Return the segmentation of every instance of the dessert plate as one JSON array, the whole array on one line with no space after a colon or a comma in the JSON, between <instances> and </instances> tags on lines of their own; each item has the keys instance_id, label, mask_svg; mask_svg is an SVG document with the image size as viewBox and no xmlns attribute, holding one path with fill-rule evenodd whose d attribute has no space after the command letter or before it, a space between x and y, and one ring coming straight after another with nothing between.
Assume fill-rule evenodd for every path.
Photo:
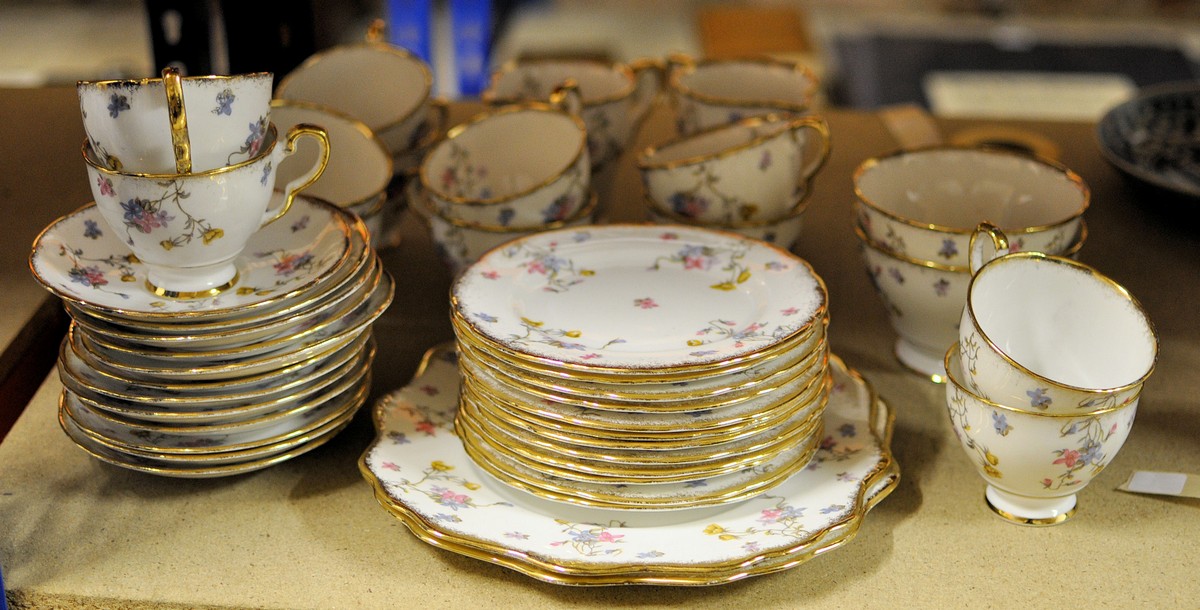
<instances>
[{"instance_id":1,"label":"dessert plate","mask_svg":"<svg viewBox=\"0 0 1200 610\"><path fill-rule=\"evenodd\" d=\"M212 319L231 316L244 316L311 291L349 262L353 218L331 204L309 198L297 197L286 215L255 233L238 259L239 278L234 288L216 296L198 299L176 300L159 297L146 287L146 269L104 221L93 202L53 222L36 238L30 258L31 271L41 284L57 296L83 307L135 318Z\"/></svg>"},{"instance_id":2,"label":"dessert plate","mask_svg":"<svg viewBox=\"0 0 1200 610\"><path fill-rule=\"evenodd\" d=\"M643 584L700 585L724 583L794 567L823 551L834 549L854 535L869 509L888 495L898 483L899 471L890 453L892 413L861 377L834 357L835 385L826 413L826 433L809 465L773 490L738 503L717 508L640 512L579 507L538 498L502 484L477 469L452 429L460 381L452 343L431 348L412 383L381 398L373 409L378 436L360 458L360 469L382 505L422 540L439 547L504 566L546 582L579 585Z\"/></svg>"},{"instance_id":3,"label":"dessert plate","mask_svg":"<svg viewBox=\"0 0 1200 610\"><path fill-rule=\"evenodd\" d=\"M696 370L756 355L805 333L825 317L826 287L806 261L784 250L736 234L684 226L610 225L546 231L516 239L487 253L461 274L452 287L452 308L469 333L513 357L574 370L640 374Z\"/></svg>"}]
</instances>

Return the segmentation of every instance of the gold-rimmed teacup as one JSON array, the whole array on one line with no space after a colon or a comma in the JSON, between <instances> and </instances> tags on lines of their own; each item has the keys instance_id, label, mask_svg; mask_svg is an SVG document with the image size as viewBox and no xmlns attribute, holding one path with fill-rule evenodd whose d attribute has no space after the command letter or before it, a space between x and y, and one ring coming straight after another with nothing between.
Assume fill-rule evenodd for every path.
<instances>
[{"instance_id":1,"label":"gold-rimmed teacup","mask_svg":"<svg viewBox=\"0 0 1200 610\"><path fill-rule=\"evenodd\" d=\"M809 68L797 61L765 57L696 59L684 54L671 54L667 64L667 89L675 106L677 132L687 134L748 117L769 114L798 115L811 112L819 89L819 80Z\"/></svg>"}]
</instances>

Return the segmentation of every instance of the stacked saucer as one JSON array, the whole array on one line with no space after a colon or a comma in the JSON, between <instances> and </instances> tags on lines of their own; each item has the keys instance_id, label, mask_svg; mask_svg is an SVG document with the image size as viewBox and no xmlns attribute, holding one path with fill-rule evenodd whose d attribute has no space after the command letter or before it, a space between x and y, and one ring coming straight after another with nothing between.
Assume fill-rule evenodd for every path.
<instances>
[{"instance_id":1,"label":"stacked saucer","mask_svg":"<svg viewBox=\"0 0 1200 610\"><path fill-rule=\"evenodd\" d=\"M34 275L48 290L62 298L73 322L59 354L58 372L64 386L58 418L65 432L81 448L103 461L134 470L175 477L211 477L249 472L284 461L321 445L344 427L368 396L374 352L370 326L392 301L393 281L368 244L369 235L361 220L331 204L299 196L285 216L254 234L237 262L238 278L235 287L214 296L191 299L164 299L147 288L144 266L103 221L93 203L55 221L37 239L29 262Z\"/></svg>"},{"instance_id":2,"label":"stacked saucer","mask_svg":"<svg viewBox=\"0 0 1200 610\"><path fill-rule=\"evenodd\" d=\"M664 510L713 506L750 498L784 482L808 463L823 436L823 413L831 391L825 285L806 262L784 250L737 234L685 226L611 225L542 232L515 240L486 254L459 276L452 289L452 312L462 381L456 425L464 449L478 467L500 481L545 499L606 509Z\"/></svg>"}]
</instances>

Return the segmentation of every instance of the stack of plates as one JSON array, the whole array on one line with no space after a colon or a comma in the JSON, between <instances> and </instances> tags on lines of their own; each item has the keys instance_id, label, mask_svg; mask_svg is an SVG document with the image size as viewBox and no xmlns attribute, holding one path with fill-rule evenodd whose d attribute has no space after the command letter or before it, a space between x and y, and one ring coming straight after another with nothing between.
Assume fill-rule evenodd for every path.
<instances>
[{"instance_id":1,"label":"stack of plates","mask_svg":"<svg viewBox=\"0 0 1200 610\"><path fill-rule=\"evenodd\" d=\"M233 289L213 297L184 300L162 299L146 288L144 267L106 226L93 203L52 223L36 240L30 261L33 274L46 288L63 299L73 322L61 349L58 370L64 386L58 417L65 432L78 446L103 461L139 471L177 477L212 477L247 472L270 466L317 447L343 428L368 396L374 350L370 326L392 301L393 281L370 247L363 221L329 203L298 197L287 215L254 234L238 262L240 279Z\"/></svg>"},{"instance_id":2,"label":"stack of plates","mask_svg":"<svg viewBox=\"0 0 1200 610\"><path fill-rule=\"evenodd\" d=\"M823 415L831 390L825 285L806 262L781 249L731 233L681 226L617 225L543 232L515 240L483 256L457 279L452 289L452 313L462 379L456 428L465 450L478 467L504 483L546 499L597 508L662 510L714 506L753 497L782 483L809 463L823 436Z\"/></svg>"}]
</instances>

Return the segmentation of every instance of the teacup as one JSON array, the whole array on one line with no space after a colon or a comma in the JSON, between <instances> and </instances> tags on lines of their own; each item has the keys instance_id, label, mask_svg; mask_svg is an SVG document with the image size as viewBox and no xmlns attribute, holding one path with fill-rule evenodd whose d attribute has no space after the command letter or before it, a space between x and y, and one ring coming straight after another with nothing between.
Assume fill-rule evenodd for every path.
<instances>
[{"instance_id":1,"label":"teacup","mask_svg":"<svg viewBox=\"0 0 1200 610\"><path fill-rule=\"evenodd\" d=\"M828 158L830 149L829 129L824 119L815 116L787 117L769 115L749 118L680 137L658 146L645 149L637 157L637 165L645 191L660 209L696 221L729 225L773 220L786 216L809 191L813 178Z\"/></svg>"},{"instance_id":2,"label":"teacup","mask_svg":"<svg viewBox=\"0 0 1200 610\"><path fill-rule=\"evenodd\" d=\"M819 82L813 72L799 62L772 58L695 59L683 54L674 54L668 58L667 75L667 88L675 105L677 132L687 134L747 117L768 114L804 114L810 111L819 88Z\"/></svg>"},{"instance_id":3,"label":"teacup","mask_svg":"<svg viewBox=\"0 0 1200 610\"><path fill-rule=\"evenodd\" d=\"M488 104L500 106L527 101L549 101L556 88L569 79L577 82L582 99L582 116L587 128L589 153L593 167L599 167L609 163L621 156L660 92L662 84L662 64L656 60L642 59L625 64L583 59L525 59L506 63L492 73L489 85L480 98Z\"/></svg>"},{"instance_id":4,"label":"teacup","mask_svg":"<svg viewBox=\"0 0 1200 610\"><path fill-rule=\"evenodd\" d=\"M944 364L949 380L946 386L946 403L952 427L964 450L987 485L985 496L987 504L995 513L1008 520L1025 525L1052 525L1064 522L1075 514L1078 493L1112 461L1128 437L1137 411L1137 397L1123 404L1115 404L1081 413L1045 412L993 402L973 392L958 373L961 369L959 345L955 342L947 351Z\"/></svg>"},{"instance_id":5,"label":"teacup","mask_svg":"<svg viewBox=\"0 0 1200 610\"><path fill-rule=\"evenodd\" d=\"M1156 331L1143 307L1124 287L1087 265L1066 258L1031 252L998 255L994 243L988 242L984 250L977 239L971 251L973 275L969 283L959 327L962 382L977 395L1001 403L1053 414L1080 414L1123 405L1135 400L1156 365L1158 343ZM981 225L981 234L1002 235L996 228Z\"/></svg>"},{"instance_id":6,"label":"teacup","mask_svg":"<svg viewBox=\"0 0 1200 610\"><path fill-rule=\"evenodd\" d=\"M532 227L499 227L475 224L448 217L440 213L433 202L418 184L410 189L410 202L414 210L426 221L435 247L440 257L452 273L457 273L479 259L483 254L511 240L539 231L594 224L599 200L596 193L590 193L586 204L568 217Z\"/></svg>"},{"instance_id":7,"label":"teacup","mask_svg":"<svg viewBox=\"0 0 1200 610\"><path fill-rule=\"evenodd\" d=\"M806 201L799 202L781 218L728 224L720 223L704 223L680 216L660 207L658 203L646 196L646 205L650 220L658 224L682 224L728 231L770 243L789 250L797 245L803 230L805 213L808 206Z\"/></svg>"},{"instance_id":8,"label":"teacup","mask_svg":"<svg viewBox=\"0 0 1200 610\"><path fill-rule=\"evenodd\" d=\"M908 257L870 239L859 225L854 230L859 242L869 279L884 305L890 324L898 335L894 348L897 360L907 368L938 383L944 382L943 361L946 347L959 339L958 327L971 278L969 267L957 267ZM1082 225L1080 234L1061 254L1074 257L1087 239L1086 225Z\"/></svg>"},{"instance_id":9,"label":"teacup","mask_svg":"<svg viewBox=\"0 0 1200 610\"><path fill-rule=\"evenodd\" d=\"M173 135L172 113L168 103L167 84L174 77L128 80L77 81L76 86L84 128L96 158L104 168L131 173L158 174L202 172L242 162L256 156L263 142L269 120L271 92L273 75L269 71L225 76L211 75L178 78L183 105L174 108L186 121L185 151L191 166L180 172L176 155L176 139Z\"/></svg>"},{"instance_id":10,"label":"teacup","mask_svg":"<svg viewBox=\"0 0 1200 610\"><path fill-rule=\"evenodd\" d=\"M856 219L871 239L901 256L951 266L966 267L969 241L977 224L986 221L1005 231L1011 251L1062 252L1078 234L1084 211L1089 207L1090 192L1082 177L1055 162L1011 151L946 145L899 151L862 162L853 174Z\"/></svg>"},{"instance_id":11,"label":"teacup","mask_svg":"<svg viewBox=\"0 0 1200 610\"><path fill-rule=\"evenodd\" d=\"M531 102L486 111L450 129L445 139L437 143L424 159L419 169L419 179L424 194L441 216L479 226L519 229L539 226L573 217L588 201L591 175L585 125L579 116L554 105Z\"/></svg>"},{"instance_id":12,"label":"teacup","mask_svg":"<svg viewBox=\"0 0 1200 610\"><path fill-rule=\"evenodd\" d=\"M368 41L336 46L314 54L284 76L275 90L275 98L316 102L345 112L367 124L394 154L414 148L430 131L430 107L433 79L430 67L422 59L402 48L385 42Z\"/></svg>"},{"instance_id":13,"label":"teacup","mask_svg":"<svg viewBox=\"0 0 1200 610\"><path fill-rule=\"evenodd\" d=\"M297 193L317 179L325 169L329 147L324 129L302 123L290 129L283 144L277 141L276 127L269 123L260 152L247 161L204 172L185 174L135 174L108 169L87 141L82 145L92 191L101 216L147 267L147 287L159 296L174 298L195 298L215 295L235 285L238 276L235 260L256 230L284 216ZM321 153L308 170L284 185L284 203L276 209L267 209L276 183L276 168L295 151L297 141L307 136L319 141Z\"/></svg>"},{"instance_id":14,"label":"teacup","mask_svg":"<svg viewBox=\"0 0 1200 610\"><path fill-rule=\"evenodd\" d=\"M280 130L284 130L301 123L320 125L325 129L329 140L329 159L326 169L314 183L305 190L306 196L315 197L356 213L367 223L374 237L379 233L382 208L388 195L388 187L393 177L392 159L386 147L366 124L341 111L316 103L291 100L275 100L271 102L272 120ZM321 149L315 146L300 146L294 156L296 160L278 168L278 180L288 182L309 166Z\"/></svg>"}]
</instances>

